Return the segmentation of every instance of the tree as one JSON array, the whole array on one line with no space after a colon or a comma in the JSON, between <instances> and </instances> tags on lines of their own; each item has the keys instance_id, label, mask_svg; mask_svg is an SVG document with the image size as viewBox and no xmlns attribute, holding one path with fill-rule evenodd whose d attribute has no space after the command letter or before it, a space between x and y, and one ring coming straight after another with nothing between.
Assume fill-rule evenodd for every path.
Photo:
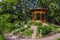
<instances>
[{"instance_id":1,"label":"tree","mask_svg":"<svg viewBox=\"0 0 60 40\"><path fill-rule=\"evenodd\" d=\"M36 5L40 5L46 8L48 8L48 12L46 16L47 16L47 20L49 21L52 20L53 23L58 22L56 23L60 24L59 21L60 23L60 17L59 19L60 15L60 13L59 15L60 11L59 13L60 7L59 9L60 5L59 7L60 2L59 4L60 0L52 0L54 1L50 0L39 0L41 1L38 0L38 3L40 3ZM50 20L48 20L48 19L49 19Z\"/></svg>"}]
</instances>

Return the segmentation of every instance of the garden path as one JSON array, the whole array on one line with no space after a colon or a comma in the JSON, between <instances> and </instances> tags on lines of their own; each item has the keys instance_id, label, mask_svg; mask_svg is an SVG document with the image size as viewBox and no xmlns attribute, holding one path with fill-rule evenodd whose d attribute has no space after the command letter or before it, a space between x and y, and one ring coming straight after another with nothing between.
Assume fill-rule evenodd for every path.
<instances>
[{"instance_id":1,"label":"garden path","mask_svg":"<svg viewBox=\"0 0 60 40\"><path fill-rule=\"evenodd\" d=\"M31 29L33 29L33 33L31 38L33 39L37 39L36 38L37 26L32 26Z\"/></svg>"}]
</instances>

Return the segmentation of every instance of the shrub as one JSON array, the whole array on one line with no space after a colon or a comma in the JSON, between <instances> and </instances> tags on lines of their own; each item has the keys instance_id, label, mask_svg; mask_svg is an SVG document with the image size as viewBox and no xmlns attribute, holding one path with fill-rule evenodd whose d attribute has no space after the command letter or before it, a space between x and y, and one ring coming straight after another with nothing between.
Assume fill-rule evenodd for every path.
<instances>
[{"instance_id":1,"label":"shrub","mask_svg":"<svg viewBox=\"0 0 60 40\"><path fill-rule=\"evenodd\" d=\"M46 35L51 33L51 32L55 33L58 32L57 29L58 27L56 25L52 24L48 25L44 25L40 24L39 26L38 24L37 30L39 34L41 29L42 31L42 35Z\"/></svg>"},{"instance_id":2,"label":"shrub","mask_svg":"<svg viewBox=\"0 0 60 40\"><path fill-rule=\"evenodd\" d=\"M45 35L49 34L51 31L51 27L49 26L44 26L42 29L42 34Z\"/></svg>"},{"instance_id":3,"label":"shrub","mask_svg":"<svg viewBox=\"0 0 60 40\"><path fill-rule=\"evenodd\" d=\"M13 23L7 23L5 26L5 27L3 31L5 33L10 33L13 29L14 31L15 27Z\"/></svg>"},{"instance_id":4,"label":"shrub","mask_svg":"<svg viewBox=\"0 0 60 40\"><path fill-rule=\"evenodd\" d=\"M30 37L32 35L33 31L28 29L26 30L25 30L23 34L25 35L23 36Z\"/></svg>"},{"instance_id":5,"label":"shrub","mask_svg":"<svg viewBox=\"0 0 60 40\"><path fill-rule=\"evenodd\" d=\"M27 24L28 28L29 27L34 23L32 21L28 21Z\"/></svg>"},{"instance_id":6,"label":"shrub","mask_svg":"<svg viewBox=\"0 0 60 40\"><path fill-rule=\"evenodd\" d=\"M56 29L59 34L60 32L60 28L58 28Z\"/></svg>"},{"instance_id":7,"label":"shrub","mask_svg":"<svg viewBox=\"0 0 60 40\"><path fill-rule=\"evenodd\" d=\"M42 23L40 22L35 22L36 25L42 25Z\"/></svg>"},{"instance_id":8,"label":"shrub","mask_svg":"<svg viewBox=\"0 0 60 40\"><path fill-rule=\"evenodd\" d=\"M26 30L28 28L21 27L20 30L22 32Z\"/></svg>"},{"instance_id":9,"label":"shrub","mask_svg":"<svg viewBox=\"0 0 60 40\"><path fill-rule=\"evenodd\" d=\"M39 34L41 29L42 29L42 25L38 25L37 30Z\"/></svg>"},{"instance_id":10,"label":"shrub","mask_svg":"<svg viewBox=\"0 0 60 40\"><path fill-rule=\"evenodd\" d=\"M4 40L4 37L1 33L0 36L0 40Z\"/></svg>"},{"instance_id":11,"label":"shrub","mask_svg":"<svg viewBox=\"0 0 60 40\"><path fill-rule=\"evenodd\" d=\"M51 24L50 25L51 29L53 33L55 33L60 32L59 27L57 25Z\"/></svg>"}]
</instances>

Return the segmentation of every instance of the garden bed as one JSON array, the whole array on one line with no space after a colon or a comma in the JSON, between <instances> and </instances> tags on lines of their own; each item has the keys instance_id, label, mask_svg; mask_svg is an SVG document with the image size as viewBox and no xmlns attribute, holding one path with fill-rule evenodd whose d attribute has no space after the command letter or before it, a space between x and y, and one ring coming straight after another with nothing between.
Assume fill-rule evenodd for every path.
<instances>
[{"instance_id":1,"label":"garden bed","mask_svg":"<svg viewBox=\"0 0 60 40\"><path fill-rule=\"evenodd\" d=\"M47 24L39 23L34 23L30 22L28 23L23 27L19 27L21 28L17 29L17 32L16 29L14 33L14 31L12 32L14 36L15 35L19 37L17 38L26 39L31 39L32 35L33 34L35 29L33 30L34 27L31 29L32 26L37 26L36 30L37 28L36 33L36 39L38 39L51 36L60 32L60 27L56 26L58 25L51 24Z\"/></svg>"}]
</instances>

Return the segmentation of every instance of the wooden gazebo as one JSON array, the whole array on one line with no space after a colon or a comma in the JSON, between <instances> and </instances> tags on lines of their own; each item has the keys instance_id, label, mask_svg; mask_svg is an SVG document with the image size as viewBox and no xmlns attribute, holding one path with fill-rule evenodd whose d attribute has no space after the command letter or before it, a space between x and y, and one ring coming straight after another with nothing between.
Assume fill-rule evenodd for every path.
<instances>
[{"instance_id":1,"label":"wooden gazebo","mask_svg":"<svg viewBox=\"0 0 60 40\"><path fill-rule=\"evenodd\" d=\"M32 10L31 8L32 16L32 22L36 21L37 22L41 22L45 23L46 21L46 15L45 17L47 10L46 8L33 8Z\"/></svg>"}]
</instances>

